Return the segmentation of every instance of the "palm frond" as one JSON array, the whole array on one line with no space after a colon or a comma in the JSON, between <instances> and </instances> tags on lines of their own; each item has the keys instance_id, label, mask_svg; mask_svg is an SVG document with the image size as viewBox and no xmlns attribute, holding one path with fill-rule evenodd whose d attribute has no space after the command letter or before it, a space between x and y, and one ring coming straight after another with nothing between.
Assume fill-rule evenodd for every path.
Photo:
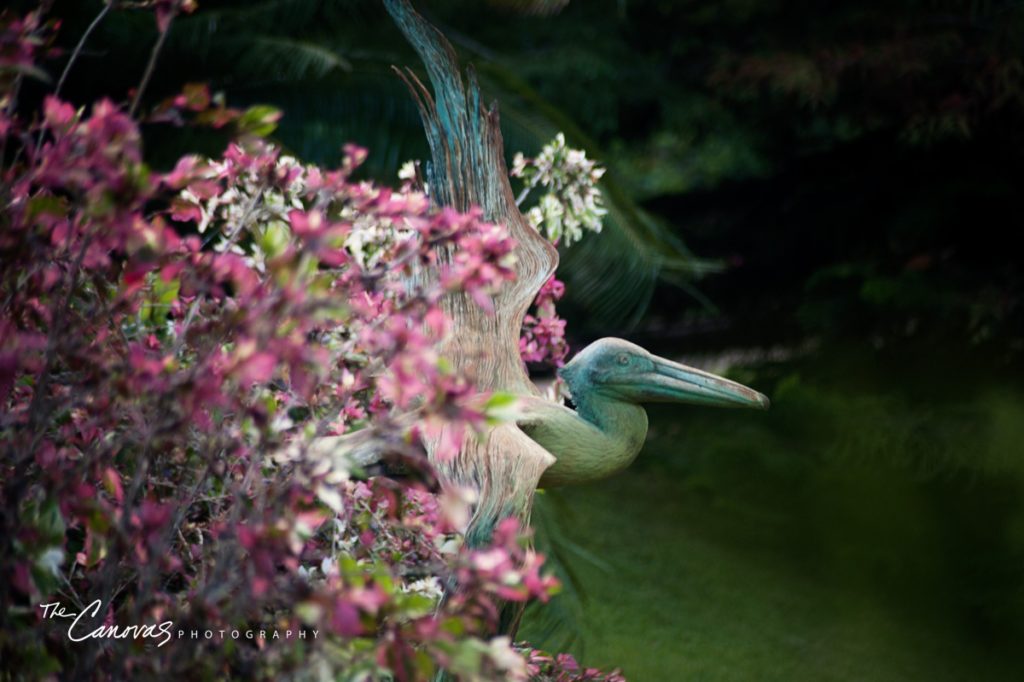
<instances>
[{"instance_id":1,"label":"palm frond","mask_svg":"<svg viewBox=\"0 0 1024 682\"><path fill-rule=\"evenodd\" d=\"M695 257L673 233L637 205L617 180L614 166L610 166L609 171L599 184L608 210L601 237L589 237L563 253L560 274L569 284L573 299L586 311L587 316L599 319L608 327L633 326L642 317L662 273L673 273L673 281L690 281L720 268L720 264ZM564 132L573 145L585 149L590 157L602 160L607 158L597 144L586 136L572 120L545 100L508 68L492 60L480 65L481 80L488 92L500 100L507 148L531 151L549 140L559 131Z\"/></svg>"},{"instance_id":2,"label":"palm frond","mask_svg":"<svg viewBox=\"0 0 1024 682\"><path fill-rule=\"evenodd\" d=\"M545 565L559 580L562 586L559 594L546 604L534 603L527 608L521 633L526 639L539 648L558 651L574 650L582 656L586 643L584 634L578 626L583 620L583 613L588 597L582 582L574 567L584 562L604 571L611 571L612 567L577 543L564 530L560 520L572 514L572 510L557 491L548 491L536 497L531 520L536 548L547 557Z\"/></svg>"},{"instance_id":3,"label":"palm frond","mask_svg":"<svg viewBox=\"0 0 1024 682\"><path fill-rule=\"evenodd\" d=\"M336 164L340 158L342 145L348 141L367 147L370 153L362 172L384 181L393 182L402 163L411 158L426 158L428 151L418 113L403 84L389 72L371 70L361 67L351 74L338 73L323 79L277 83L271 87L232 90L232 96L243 101L259 101L271 103L286 112L275 134L291 152L307 160L328 165Z\"/></svg>"},{"instance_id":4,"label":"palm frond","mask_svg":"<svg viewBox=\"0 0 1024 682\"><path fill-rule=\"evenodd\" d=\"M314 41L302 40L279 36L260 35L248 37L240 41L231 41L225 44L228 49L235 48L240 75L251 74L265 79L269 76L276 80L288 81L318 78L336 70L347 72L352 70L352 63L336 51Z\"/></svg>"}]
</instances>

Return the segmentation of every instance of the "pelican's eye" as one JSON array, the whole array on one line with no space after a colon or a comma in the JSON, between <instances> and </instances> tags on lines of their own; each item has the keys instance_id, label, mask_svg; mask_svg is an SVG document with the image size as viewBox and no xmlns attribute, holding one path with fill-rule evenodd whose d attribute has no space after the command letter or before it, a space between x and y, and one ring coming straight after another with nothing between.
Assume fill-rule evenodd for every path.
<instances>
[{"instance_id":1,"label":"pelican's eye","mask_svg":"<svg viewBox=\"0 0 1024 682\"><path fill-rule=\"evenodd\" d=\"M620 354L617 358L618 365L625 366L629 364L629 356L626 354Z\"/></svg>"}]
</instances>

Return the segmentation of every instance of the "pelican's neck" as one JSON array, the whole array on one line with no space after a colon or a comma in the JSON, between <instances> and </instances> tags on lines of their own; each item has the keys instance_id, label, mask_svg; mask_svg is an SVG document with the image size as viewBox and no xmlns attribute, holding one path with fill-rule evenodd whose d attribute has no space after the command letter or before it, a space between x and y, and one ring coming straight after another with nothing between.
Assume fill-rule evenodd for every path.
<instances>
[{"instance_id":1,"label":"pelican's neck","mask_svg":"<svg viewBox=\"0 0 1024 682\"><path fill-rule=\"evenodd\" d=\"M602 475L610 475L628 466L638 455L645 441L648 428L648 418L646 412L640 405L622 400L607 394L582 387L575 391L573 385L568 385L573 398L577 416L597 427L603 436L604 442L595 446L591 456L601 463Z\"/></svg>"},{"instance_id":2,"label":"pelican's neck","mask_svg":"<svg viewBox=\"0 0 1024 682\"><path fill-rule=\"evenodd\" d=\"M570 383L568 387L578 415L585 420L598 427L604 432L621 432L636 422L635 417L639 414L644 415L643 424L645 434L647 425L646 414L642 407L590 389L584 388L577 390Z\"/></svg>"}]
</instances>

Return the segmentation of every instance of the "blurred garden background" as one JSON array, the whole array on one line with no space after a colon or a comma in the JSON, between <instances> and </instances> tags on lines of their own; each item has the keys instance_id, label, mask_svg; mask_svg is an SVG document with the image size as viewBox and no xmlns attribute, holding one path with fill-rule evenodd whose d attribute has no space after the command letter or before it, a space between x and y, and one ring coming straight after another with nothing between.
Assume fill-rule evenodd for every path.
<instances>
[{"instance_id":1,"label":"blurred garden background","mask_svg":"<svg viewBox=\"0 0 1024 682\"><path fill-rule=\"evenodd\" d=\"M659 354L724 372L771 396L774 409L762 414L683 407L653 409L649 444L632 469L604 483L541 494L534 517L540 547L553 557L566 589L553 603L530 609L521 635L540 647L571 650L585 664L620 668L632 680L1020 680L1024 674L1024 320L1021 257L1015 247L1024 192L1024 4L997 0L792 1L711 0L425 0L417 4L476 68L486 95L499 101L508 154L534 154L558 132L609 169L601 187L609 210L604 230L564 252L559 275L567 283L561 311L574 349L605 334L629 338ZM371 0L201 0L198 12L176 18L147 95L154 101L179 91L185 81L207 81L233 104L271 103L285 113L275 137L293 154L315 163L336 164L346 140L368 147L367 174L392 183L402 162L428 155L415 105L390 65L420 65L378 3ZM63 92L76 104L135 87L157 33L151 15L118 12L97 27ZM170 136L164 126L145 143L157 168L191 149L217 154L221 140L189 130ZM63 41L75 41L103 7L98 0L55 1Z\"/></svg>"}]
</instances>

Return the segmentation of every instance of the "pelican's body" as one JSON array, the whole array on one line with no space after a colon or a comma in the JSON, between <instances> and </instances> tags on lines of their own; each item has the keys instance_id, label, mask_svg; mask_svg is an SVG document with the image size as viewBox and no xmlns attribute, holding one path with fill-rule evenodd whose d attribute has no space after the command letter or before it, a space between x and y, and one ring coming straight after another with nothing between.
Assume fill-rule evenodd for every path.
<instances>
[{"instance_id":1,"label":"pelican's body","mask_svg":"<svg viewBox=\"0 0 1024 682\"><path fill-rule=\"evenodd\" d=\"M638 405L619 401L600 401L598 410L583 417L579 413L559 404L540 398L530 398L523 401L523 418L518 421L520 428L532 439L554 455L556 462L544 471L540 483L540 487L551 487L589 482L610 476L630 465L642 449L648 429L648 418L644 409Z\"/></svg>"},{"instance_id":2,"label":"pelican's body","mask_svg":"<svg viewBox=\"0 0 1024 682\"><path fill-rule=\"evenodd\" d=\"M559 372L569 389L576 407L575 411L553 402L533 397L522 399L522 416L516 422L527 435L555 457L555 462L543 472L540 482L541 487L583 483L606 477L624 469L637 457L644 443L648 427L648 419L641 402L682 402L722 406L766 408L769 400L758 392L718 376L655 356L635 344L619 339L605 338L587 347Z\"/></svg>"}]
</instances>

